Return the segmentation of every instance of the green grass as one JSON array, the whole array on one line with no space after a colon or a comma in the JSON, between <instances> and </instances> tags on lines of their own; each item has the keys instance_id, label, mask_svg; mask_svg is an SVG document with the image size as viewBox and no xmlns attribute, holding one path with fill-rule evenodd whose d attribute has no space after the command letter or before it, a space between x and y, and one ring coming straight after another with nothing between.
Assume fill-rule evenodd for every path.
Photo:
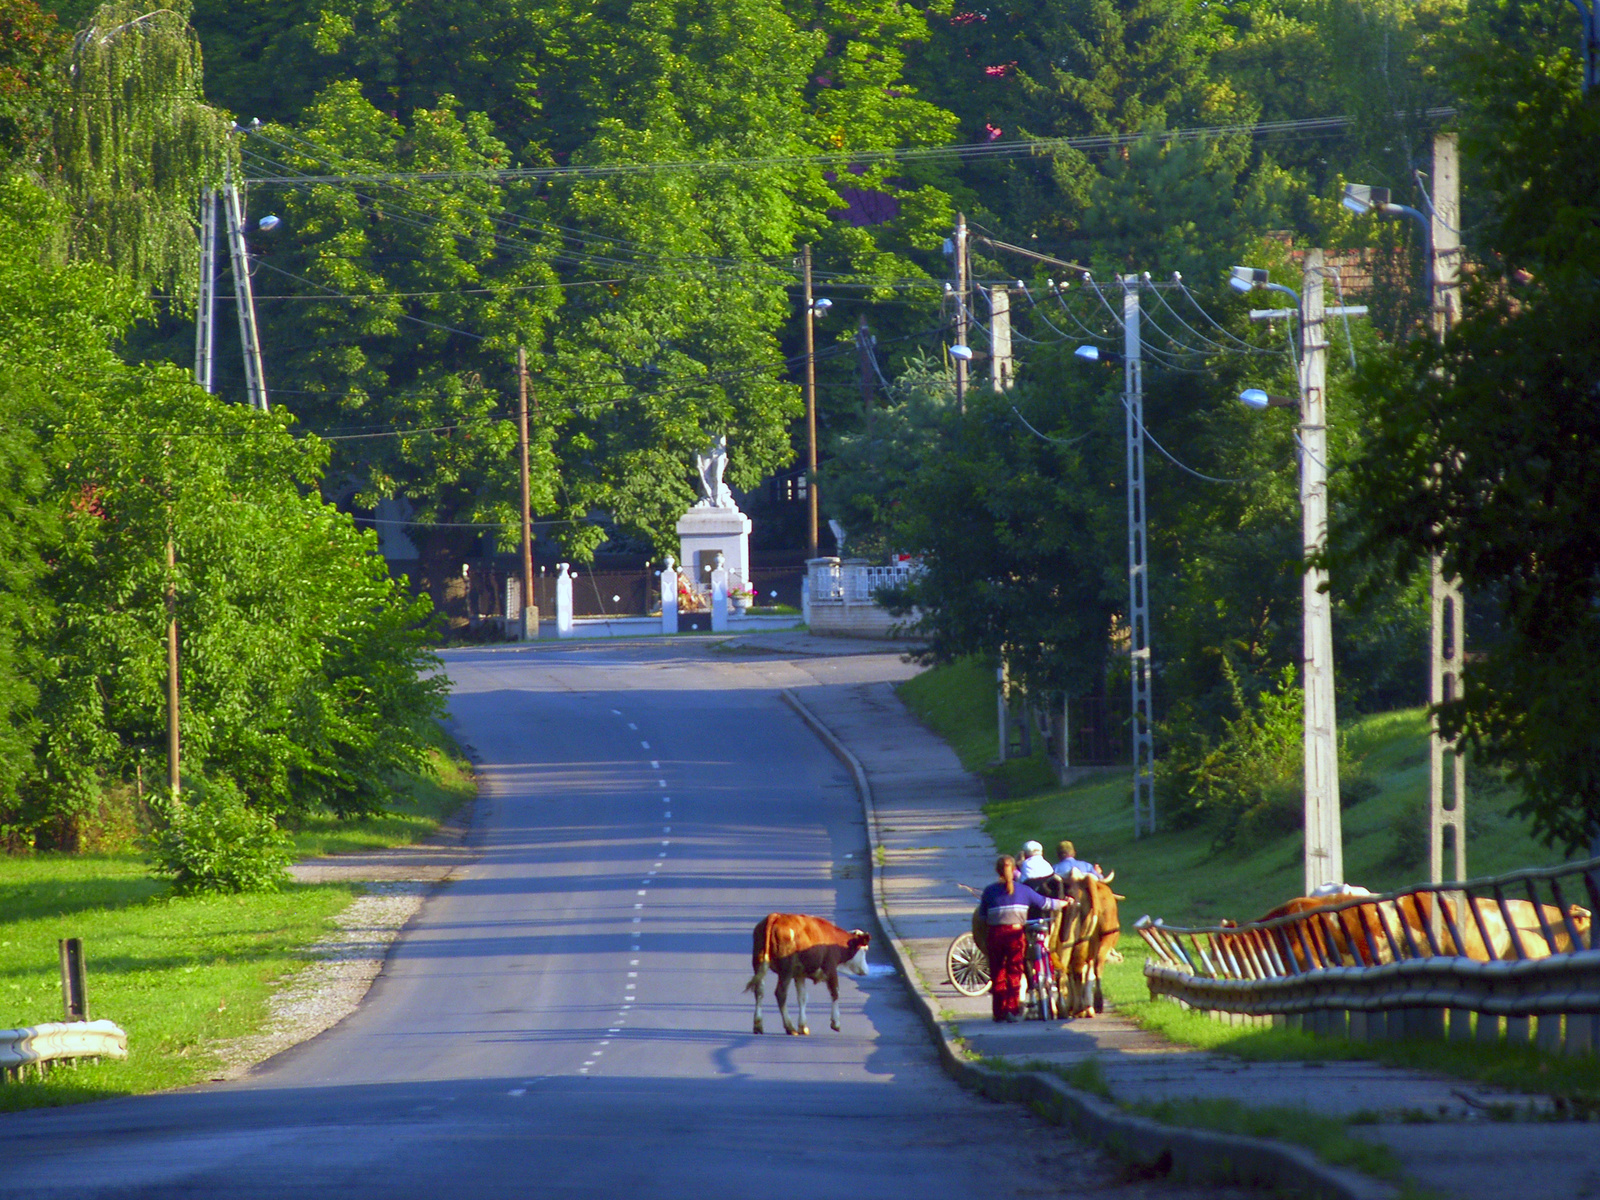
<instances>
[{"instance_id":1,"label":"green grass","mask_svg":"<svg viewBox=\"0 0 1600 1200\"><path fill-rule=\"evenodd\" d=\"M332 929L332 919L360 892L359 884L287 885L282 892L219 897L173 897L169 882L152 877L142 855L128 853L0 855L0 1029L62 1020L57 939L79 936L84 942L90 1016L113 1020L129 1034L129 1060L57 1067L47 1078L0 1084L0 1110L70 1103L194 1084L215 1074L220 1064L212 1047L257 1032L267 1016L267 1001L286 978L306 964L305 949ZM386 848L425 838L475 793L470 767L442 734L428 774L408 782L398 802L384 813L342 823L330 814L311 816L292 832L297 857Z\"/></svg>"},{"instance_id":2,"label":"green grass","mask_svg":"<svg viewBox=\"0 0 1600 1200\"><path fill-rule=\"evenodd\" d=\"M1104 987L1121 1012L1178 1042L1250 1058L1363 1058L1434 1070L1464 1078L1568 1097L1578 1107L1600 1098L1600 1064L1594 1059L1549 1059L1529 1049L1441 1043L1356 1043L1285 1030L1227 1026L1165 1000L1150 1000L1143 974L1144 949L1131 927L1145 913L1178 925L1249 919L1302 892L1304 842L1299 834L1217 849L1206 829L1168 830L1134 840L1130 772L1115 769L1061 789L1043 758L993 765L997 746L994 671L969 662L933 669L899 686L902 699L990 785L985 828L1001 850L1011 851L1032 837L1052 851L1058 839L1073 839L1080 856L1117 871L1114 886L1121 895L1123 963L1108 964ZM1397 828L1424 818L1428 773L1426 713L1419 708L1364 717L1345 724L1348 749L1377 787L1376 794L1342 812L1346 878L1380 892L1423 881L1427 865L1397 857ZM1474 775L1468 787L1468 873L1481 877L1559 861L1509 810L1520 796L1497 779Z\"/></svg>"},{"instance_id":3,"label":"green grass","mask_svg":"<svg viewBox=\"0 0 1600 1200\"><path fill-rule=\"evenodd\" d=\"M276 981L303 965L302 949L328 932L330 918L350 903L356 889L342 885L292 885L282 892L228 897L171 898L166 884L150 880L142 860L131 854L74 857L44 854L0 862L0 1027L12 1028L62 1019L57 939L78 936L84 940L90 1016L114 1020L129 1034L129 1059L55 1069L47 1078L0 1085L0 1109L16 1109L139 1093L194 1083L214 1073L218 1064L208 1045L247 1034L260 1026Z\"/></svg>"},{"instance_id":4,"label":"green grass","mask_svg":"<svg viewBox=\"0 0 1600 1200\"><path fill-rule=\"evenodd\" d=\"M1349 1122L1295 1107L1249 1106L1232 1099L1208 1100L1173 1100L1128 1106L1129 1110L1167 1124L1215 1130L1226 1133L1270 1139L1303 1146L1331 1165L1352 1168L1370 1176L1393 1181L1400 1179L1400 1164L1391 1150L1386 1146L1355 1137L1349 1131Z\"/></svg>"}]
</instances>

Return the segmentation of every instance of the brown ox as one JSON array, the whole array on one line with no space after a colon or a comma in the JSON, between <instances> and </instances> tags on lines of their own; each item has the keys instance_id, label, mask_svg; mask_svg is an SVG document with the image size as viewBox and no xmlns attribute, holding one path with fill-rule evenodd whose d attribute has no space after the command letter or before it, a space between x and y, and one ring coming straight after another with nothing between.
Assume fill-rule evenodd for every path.
<instances>
[{"instance_id":1,"label":"brown ox","mask_svg":"<svg viewBox=\"0 0 1600 1200\"><path fill-rule=\"evenodd\" d=\"M755 993L754 1033L763 1034L763 981L769 965L776 977L774 992L786 1034L810 1035L806 1015L805 982L826 983L832 1000L831 1028L840 1031L839 997L837 976L840 969L861 976L867 975L866 952L871 936L860 930L846 931L821 918L806 915L771 913L752 930L752 977L743 990ZM798 1028L791 1023L786 1009L788 985L794 981L800 1010Z\"/></svg>"},{"instance_id":2,"label":"brown ox","mask_svg":"<svg viewBox=\"0 0 1600 1200\"><path fill-rule=\"evenodd\" d=\"M1109 883L1075 871L1067 886L1067 895L1073 902L1063 914L1059 930L1065 1015L1070 1018L1093 1017L1103 1004L1100 983L1105 964L1114 951L1121 932L1116 896Z\"/></svg>"},{"instance_id":3,"label":"brown ox","mask_svg":"<svg viewBox=\"0 0 1600 1200\"><path fill-rule=\"evenodd\" d=\"M1575 904L1564 912L1554 905L1535 905L1528 900L1507 899L1504 913L1493 898L1473 898L1470 910L1451 902L1447 910L1462 938L1459 948L1442 913L1435 923L1436 893L1410 893L1393 900L1365 902L1324 915L1320 920L1300 923L1317 959L1348 965L1374 965L1394 961L1396 944L1402 957L1410 957L1412 944L1421 956L1431 955L1428 933L1431 925L1441 955L1459 955L1479 961L1519 957L1514 946L1512 929L1522 949L1521 958L1536 959L1583 948L1590 939L1591 913ZM1319 911L1349 900L1348 896L1297 897L1261 916L1258 921ZM1280 927L1273 939L1281 949L1286 939L1299 967L1309 965L1301 934L1292 925ZM1563 916L1569 918L1579 937L1576 946ZM1552 938L1545 938L1540 916L1550 927Z\"/></svg>"}]
</instances>

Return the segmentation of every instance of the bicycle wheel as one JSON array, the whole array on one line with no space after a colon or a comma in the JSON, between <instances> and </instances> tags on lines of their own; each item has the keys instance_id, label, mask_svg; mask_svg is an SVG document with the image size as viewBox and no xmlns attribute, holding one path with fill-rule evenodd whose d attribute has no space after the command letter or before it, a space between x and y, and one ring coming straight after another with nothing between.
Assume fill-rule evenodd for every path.
<instances>
[{"instance_id":1,"label":"bicycle wheel","mask_svg":"<svg viewBox=\"0 0 1600 1200\"><path fill-rule=\"evenodd\" d=\"M971 997L981 996L989 991L991 984L990 970L985 952L977 943L970 932L964 932L952 941L947 952L947 968L949 980L959 993Z\"/></svg>"}]
</instances>

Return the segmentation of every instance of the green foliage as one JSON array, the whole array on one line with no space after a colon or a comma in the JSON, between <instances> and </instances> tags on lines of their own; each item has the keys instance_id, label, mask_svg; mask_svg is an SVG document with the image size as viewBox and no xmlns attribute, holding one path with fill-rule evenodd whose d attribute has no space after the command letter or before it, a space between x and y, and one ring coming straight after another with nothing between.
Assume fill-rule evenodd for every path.
<instances>
[{"instance_id":1,"label":"green foliage","mask_svg":"<svg viewBox=\"0 0 1600 1200\"><path fill-rule=\"evenodd\" d=\"M128 367L111 348L141 306L128 286L97 265L65 261L55 238L59 208L35 186L13 178L0 185L0 380L16 421L0 441L11 457L9 507L0 510L0 535L10 541L0 613L18 634L0 655L0 700L9 706L0 734L11 739L0 790L0 828L11 845L74 846L109 794L130 795L137 777L159 778L165 743L167 589L175 586L181 641L181 731L186 770L232 782L268 813L301 806L359 812L382 803L398 775L422 764L443 686L425 644L426 601L408 599L373 552L373 540L313 494L327 457L321 443L291 437L285 419L208 398L172 367ZM168 539L177 549L177 570L166 567Z\"/></svg>"},{"instance_id":2,"label":"green foliage","mask_svg":"<svg viewBox=\"0 0 1600 1200\"><path fill-rule=\"evenodd\" d=\"M1435 552L1471 593L1494 602L1500 627L1465 667L1463 696L1441 709L1441 726L1466 736L1482 762L1507 768L1527 793L1526 807L1544 838L1572 850L1590 844L1600 821L1600 712L1591 701L1600 678L1600 589L1594 569L1600 550L1591 514L1600 500L1600 482L1590 450L1598 433L1592 381L1600 374L1600 202L1600 177L1588 149L1600 136L1600 107L1580 96L1574 55L1532 21L1507 48L1480 53L1473 111L1464 138L1496 202L1487 237L1492 257L1466 295L1464 318L1441 348L1421 339L1369 367L1359 383L1371 406L1374 430L1351 468L1352 514L1336 564L1398 575L1419 571ZM1505 17L1543 13L1537 6L1512 6Z\"/></svg>"},{"instance_id":3,"label":"green foliage","mask_svg":"<svg viewBox=\"0 0 1600 1200\"><path fill-rule=\"evenodd\" d=\"M191 302L198 285L195 240L199 190L219 179L227 154L227 118L203 103L200 46L188 24L188 5L154 10L123 0L103 5L73 41L65 78L65 94L56 111L54 145L59 181L74 204L70 238L74 255L107 264L141 284L166 289Z\"/></svg>"},{"instance_id":4,"label":"green foliage","mask_svg":"<svg viewBox=\"0 0 1600 1200\"><path fill-rule=\"evenodd\" d=\"M1264 691L1254 703L1245 695L1237 672L1225 657L1222 669L1238 715L1225 722L1222 740L1213 747L1203 735L1175 736L1158 769L1158 785L1169 800L1164 807L1176 827L1212 824L1219 845L1229 845L1242 838L1251 842L1289 832L1303 823L1303 697L1294 668L1285 666L1272 690Z\"/></svg>"},{"instance_id":5,"label":"green foliage","mask_svg":"<svg viewBox=\"0 0 1600 1200\"><path fill-rule=\"evenodd\" d=\"M0 163L37 163L49 139L50 107L59 88L59 79L52 66L66 46L68 38L56 27L55 18L31 0L5 0L0 5Z\"/></svg>"},{"instance_id":6,"label":"green foliage","mask_svg":"<svg viewBox=\"0 0 1600 1200\"><path fill-rule=\"evenodd\" d=\"M240 791L228 782L194 782L179 800L166 800L162 805L165 826L150 838L150 851L155 872L173 878L175 893L182 895L211 892L227 894L277 890L283 885L291 856L291 838L279 829L270 814L249 806Z\"/></svg>"}]
</instances>

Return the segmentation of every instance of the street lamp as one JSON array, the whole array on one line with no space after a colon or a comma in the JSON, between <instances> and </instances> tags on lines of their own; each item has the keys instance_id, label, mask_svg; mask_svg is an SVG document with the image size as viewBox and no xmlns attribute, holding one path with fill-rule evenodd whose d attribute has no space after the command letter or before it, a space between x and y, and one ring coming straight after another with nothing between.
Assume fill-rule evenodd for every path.
<instances>
[{"instance_id":1,"label":"street lamp","mask_svg":"<svg viewBox=\"0 0 1600 1200\"><path fill-rule=\"evenodd\" d=\"M1297 407L1299 403L1298 398L1270 395L1262 389L1250 388L1241 392L1238 397L1239 401L1251 409L1262 410L1271 407Z\"/></svg>"}]
</instances>

